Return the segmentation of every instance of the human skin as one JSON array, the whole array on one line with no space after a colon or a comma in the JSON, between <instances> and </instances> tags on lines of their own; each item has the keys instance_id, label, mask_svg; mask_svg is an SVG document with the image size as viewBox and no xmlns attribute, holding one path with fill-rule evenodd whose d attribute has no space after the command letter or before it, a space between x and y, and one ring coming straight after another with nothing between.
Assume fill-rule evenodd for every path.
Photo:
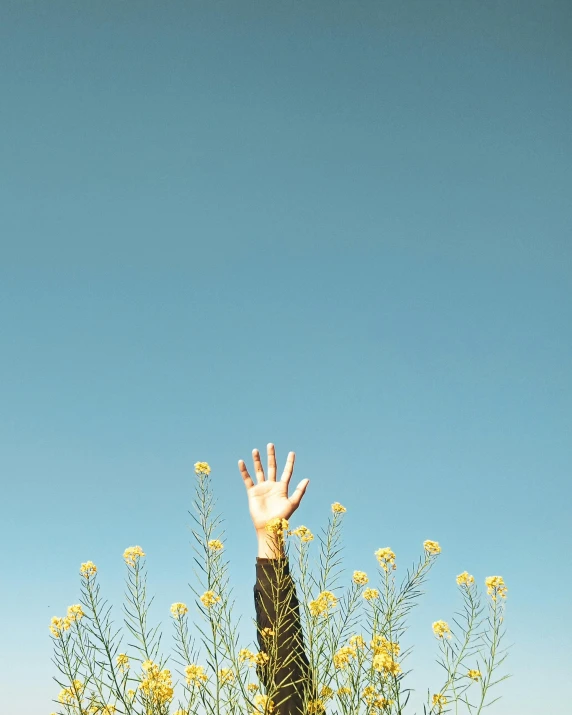
<instances>
[{"instance_id":1,"label":"human skin","mask_svg":"<svg viewBox=\"0 0 572 715\"><path fill-rule=\"evenodd\" d=\"M246 489L250 514L257 537L259 558L279 558L284 556L283 544L265 530L266 523L273 518L280 518L289 519L298 508L309 484L310 479L303 479L289 497L289 485L294 470L295 452L289 452L285 467L280 479L276 480L276 458L274 445L270 442L267 446L267 476L265 476L258 448L252 451L256 484L252 479L243 460L239 460L238 464Z\"/></svg>"}]
</instances>

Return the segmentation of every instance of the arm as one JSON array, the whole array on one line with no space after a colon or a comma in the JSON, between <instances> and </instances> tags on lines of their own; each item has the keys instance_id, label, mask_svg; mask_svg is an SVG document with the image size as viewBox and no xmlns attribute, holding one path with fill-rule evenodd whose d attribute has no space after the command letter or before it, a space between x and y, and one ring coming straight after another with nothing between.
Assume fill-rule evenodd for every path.
<instances>
[{"instance_id":1,"label":"arm","mask_svg":"<svg viewBox=\"0 0 572 715\"><path fill-rule=\"evenodd\" d=\"M304 649L298 602L294 584L289 572L289 567L281 541L265 532L265 525L273 517L288 519L298 507L310 480L304 479L297 487L292 496L288 498L288 487L292 474L295 456L293 452L289 454L287 463L280 481L276 481L276 463L274 445L268 444L268 477L266 481L258 452L254 449L253 454L257 483L253 482L243 461L239 460L239 466L247 491L250 512L258 539L258 552L254 592L260 650L272 656L267 667L259 666L258 674L272 698L279 707L275 713L282 715L297 715L303 711L304 691L308 684L308 662Z\"/></svg>"}]
</instances>

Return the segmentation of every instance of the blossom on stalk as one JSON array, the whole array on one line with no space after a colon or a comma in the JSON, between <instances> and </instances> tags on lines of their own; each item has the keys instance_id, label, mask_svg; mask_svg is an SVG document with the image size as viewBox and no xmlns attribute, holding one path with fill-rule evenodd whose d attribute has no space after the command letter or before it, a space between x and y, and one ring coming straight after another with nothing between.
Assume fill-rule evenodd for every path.
<instances>
[{"instance_id":1,"label":"blossom on stalk","mask_svg":"<svg viewBox=\"0 0 572 715\"><path fill-rule=\"evenodd\" d=\"M120 670L126 670L130 668L128 655L122 653L117 656L117 664Z\"/></svg>"},{"instance_id":2,"label":"blossom on stalk","mask_svg":"<svg viewBox=\"0 0 572 715\"><path fill-rule=\"evenodd\" d=\"M142 668L145 672L145 676L140 682L139 687L147 697L157 704L162 704L170 702L174 696L174 689L172 685L172 679L170 670L166 669L160 670L160 666L149 660L142 663Z\"/></svg>"},{"instance_id":3,"label":"blossom on stalk","mask_svg":"<svg viewBox=\"0 0 572 715\"><path fill-rule=\"evenodd\" d=\"M375 553L375 555L380 565L386 573L389 571L389 565L394 571L396 568L395 557L395 553L388 547L378 549Z\"/></svg>"},{"instance_id":4,"label":"blossom on stalk","mask_svg":"<svg viewBox=\"0 0 572 715\"><path fill-rule=\"evenodd\" d=\"M345 513L347 510L343 505L338 502L336 502L332 504L332 511L334 514L338 514Z\"/></svg>"},{"instance_id":5,"label":"blossom on stalk","mask_svg":"<svg viewBox=\"0 0 572 715\"><path fill-rule=\"evenodd\" d=\"M480 671L475 669L470 669L467 674L467 676L471 679L475 681L478 681L482 676Z\"/></svg>"},{"instance_id":6,"label":"blossom on stalk","mask_svg":"<svg viewBox=\"0 0 572 715\"><path fill-rule=\"evenodd\" d=\"M215 551L219 551L223 549L224 547L223 542L218 539L212 539L214 540L209 540L207 545L209 549Z\"/></svg>"},{"instance_id":7,"label":"blossom on stalk","mask_svg":"<svg viewBox=\"0 0 572 715\"><path fill-rule=\"evenodd\" d=\"M433 623L432 628L434 633L438 638L442 638L445 636L450 639L450 634L451 632L448 624L445 621L441 620Z\"/></svg>"},{"instance_id":8,"label":"blossom on stalk","mask_svg":"<svg viewBox=\"0 0 572 715\"><path fill-rule=\"evenodd\" d=\"M198 462L194 464L195 472L198 476L200 474L204 474L206 475L210 474L211 469L209 464L206 462Z\"/></svg>"},{"instance_id":9,"label":"blossom on stalk","mask_svg":"<svg viewBox=\"0 0 572 715\"><path fill-rule=\"evenodd\" d=\"M487 587L487 591L489 595L491 595L493 601L496 601L498 596L505 599L507 594L507 588L502 577L500 576L493 576L485 578L485 584Z\"/></svg>"},{"instance_id":10,"label":"blossom on stalk","mask_svg":"<svg viewBox=\"0 0 572 715\"><path fill-rule=\"evenodd\" d=\"M185 603L180 602L176 602L170 607L170 611L174 619L179 619L188 612L188 608Z\"/></svg>"},{"instance_id":11,"label":"blossom on stalk","mask_svg":"<svg viewBox=\"0 0 572 715\"><path fill-rule=\"evenodd\" d=\"M378 589L372 588L368 588L364 590L362 595L364 599L368 600L373 600L379 598L379 593Z\"/></svg>"},{"instance_id":12,"label":"blossom on stalk","mask_svg":"<svg viewBox=\"0 0 572 715\"><path fill-rule=\"evenodd\" d=\"M51 624L49 628L53 636L59 639L64 631L69 629L71 625L71 620L67 617L62 618L54 616L51 620Z\"/></svg>"},{"instance_id":13,"label":"blossom on stalk","mask_svg":"<svg viewBox=\"0 0 572 715\"><path fill-rule=\"evenodd\" d=\"M314 537L311 531L306 527L302 525L293 530L289 531L289 535L294 535L299 537L302 542L308 542L313 541Z\"/></svg>"},{"instance_id":14,"label":"blossom on stalk","mask_svg":"<svg viewBox=\"0 0 572 715\"><path fill-rule=\"evenodd\" d=\"M281 537L283 537L283 532L288 530L289 526L288 522L285 518L276 517L269 520L265 525L265 529L267 533Z\"/></svg>"},{"instance_id":15,"label":"blossom on stalk","mask_svg":"<svg viewBox=\"0 0 572 715\"><path fill-rule=\"evenodd\" d=\"M333 662L336 669L341 669L345 668L349 661L351 657L356 657L356 648L352 646L348 645L347 646L343 646L334 654L333 658Z\"/></svg>"},{"instance_id":16,"label":"blossom on stalk","mask_svg":"<svg viewBox=\"0 0 572 715\"><path fill-rule=\"evenodd\" d=\"M437 555L441 552L441 548L438 542L429 540L426 540L423 545L426 552L433 555Z\"/></svg>"},{"instance_id":17,"label":"blossom on stalk","mask_svg":"<svg viewBox=\"0 0 572 715\"><path fill-rule=\"evenodd\" d=\"M71 622L78 621L85 615L82 608L81 604L76 604L68 607L67 612L67 618Z\"/></svg>"},{"instance_id":18,"label":"blossom on stalk","mask_svg":"<svg viewBox=\"0 0 572 715\"><path fill-rule=\"evenodd\" d=\"M456 583L460 586L464 586L468 587L473 584L474 584L475 580L473 576L466 571L456 576Z\"/></svg>"},{"instance_id":19,"label":"blossom on stalk","mask_svg":"<svg viewBox=\"0 0 572 715\"><path fill-rule=\"evenodd\" d=\"M88 579L96 574L97 568L92 561L88 561L81 564L80 570L80 574L84 576Z\"/></svg>"},{"instance_id":20,"label":"blossom on stalk","mask_svg":"<svg viewBox=\"0 0 572 715\"><path fill-rule=\"evenodd\" d=\"M389 653L383 651L373 656L372 665L375 670L396 675L401 672L400 666Z\"/></svg>"},{"instance_id":21,"label":"blossom on stalk","mask_svg":"<svg viewBox=\"0 0 572 715\"><path fill-rule=\"evenodd\" d=\"M272 713L274 709L274 701L270 700L268 696L263 694L259 694L254 697L254 702L257 708L254 712L258 715L258 713Z\"/></svg>"},{"instance_id":22,"label":"blossom on stalk","mask_svg":"<svg viewBox=\"0 0 572 715\"><path fill-rule=\"evenodd\" d=\"M354 571L353 576L353 581L358 585L366 585L369 581L369 579L366 573L362 571Z\"/></svg>"},{"instance_id":23,"label":"blossom on stalk","mask_svg":"<svg viewBox=\"0 0 572 715\"><path fill-rule=\"evenodd\" d=\"M323 591L318 595L317 599L310 601L309 606L312 617L324 614L327 615L330 608L334 608L337 604L337 600L333 593L329 591Z\"/></svg>"},{"instance_id":24,"label":"blossom on stalk","mask_svg":"<svg viewBox=\"0 0 572 715\"><path fill-rule=\"evenodd\" d=\"M213 590L209 590L204 593L200 598L203 604L208 608L212 607L213 605L221 600L220 596L216 595Z\"/></svg>"},{"instance_id":25,"label":"blossom on stalk","mask_svg":"<svg viewBox=\"0 0 572 715\"><path fill-rule=\"evenodd\" d=\"M438 708L438 712L441 712L443 705L444 707L447 703L447 698L442 694L434 694L433 696L432 703L433 707L437 706Z\"/></svg>"},{"instance_id":26,"label":"blossom on stalk","mask_svg":"<svg viewBox=\"0 0 572 715\"><path fill-rule=\"evenodd\" d=\"M207 681L208 677L204 671L204 667L199 665L194 664L190 664L185 667L186 681L188 685L192 684L199 685Z\"/></svg>"},{"instance_id":27,"label":"blossom on stalk","mask_svg":"<svg viewBox=\"0 0 572 715\"><path fill-rule=\"evenodd\" d=\"M139 558L144 557L145 554L140 546L133 546L128 548L124 551L123 558L127 564L134 567Z\"/></svg>"}]
</instances>

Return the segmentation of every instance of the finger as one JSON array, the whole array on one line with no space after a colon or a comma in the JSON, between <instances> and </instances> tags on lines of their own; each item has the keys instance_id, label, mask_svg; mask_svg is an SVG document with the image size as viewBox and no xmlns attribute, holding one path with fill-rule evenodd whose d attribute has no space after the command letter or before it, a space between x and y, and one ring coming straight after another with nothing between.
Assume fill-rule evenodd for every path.
<instances>
[{"instance_id":1,"label":"finger","mask_svg":"<svg viewBox=\"0 0 572 715\"><path fill-rule=\"evenodd\" d=\"M270 443L267 445L268 467L268 481L276 481L276 462L275 449L274 444Z\"/></svg>"},{"instance_id":2,"label":"finger","mask_svg":"<svg viewBox=\"0 0 572 715\"><path fill-rule=\"evenodd\" d=\"M244 461L239 459L238 466L240 471L246 488L249 489L255 485L252 479L249 474Z\"/></svg>"},{"instance_id":3,"label":"finger","mask_svg":"<svg viewBox=\"0 0 572 715\"><path fill-rule=\"evenodd\" d=\"M303 479L300 483L289 499L290 503L294 506L294 509L297 509L305 493L310 480L308 479Z\"/></svg>"},{"instance_id":4,"label":"finger","mask_svg":"<svg viewBox=\"0 0 572 715\"><path fill-rule=\"evenodd\" d=\"M295 452L289 452L287 460L281 479L282 482L288 484L291 478L293 471L295 459Z\"/></svg>"},{"instance_id":5,"label":"finger","mask_svg":"<svg viewBox=\"0 0 572 715\"><path fill-rule=\"evenodd\" d=\"M264 473L260 458L260 454L257 448L252 451L253 456L254 466L256 474L257 483L261 483L265 481Z\"/></svg>"}]
</instances>

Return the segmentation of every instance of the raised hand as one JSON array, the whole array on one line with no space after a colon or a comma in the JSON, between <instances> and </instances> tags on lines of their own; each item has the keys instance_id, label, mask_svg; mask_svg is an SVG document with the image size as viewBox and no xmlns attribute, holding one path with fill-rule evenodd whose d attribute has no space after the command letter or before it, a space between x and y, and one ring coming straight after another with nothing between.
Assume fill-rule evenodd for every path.
<instances>
[{"instance_id":1,"label":"raised hand","mask_svg":"<svg viewBox=\"0 0 572 715\"><path fill-rule=\"evenodd\" d=\"M310 480L303 478L289 498L288 490L294 467L295 455L294 451L289 453L285 468L279 481L276 480L276 461L274 444L267 444L268 466L266 480L260 458L260 453L256 448L252 451L257 484L255 484L249 473L243 460L239 460L238 465L246 488L250 513L255 529L259 535L263 534L267 522L271 519L277 517L288 519L299 506Z\"/></svg>"}]
</instances>

